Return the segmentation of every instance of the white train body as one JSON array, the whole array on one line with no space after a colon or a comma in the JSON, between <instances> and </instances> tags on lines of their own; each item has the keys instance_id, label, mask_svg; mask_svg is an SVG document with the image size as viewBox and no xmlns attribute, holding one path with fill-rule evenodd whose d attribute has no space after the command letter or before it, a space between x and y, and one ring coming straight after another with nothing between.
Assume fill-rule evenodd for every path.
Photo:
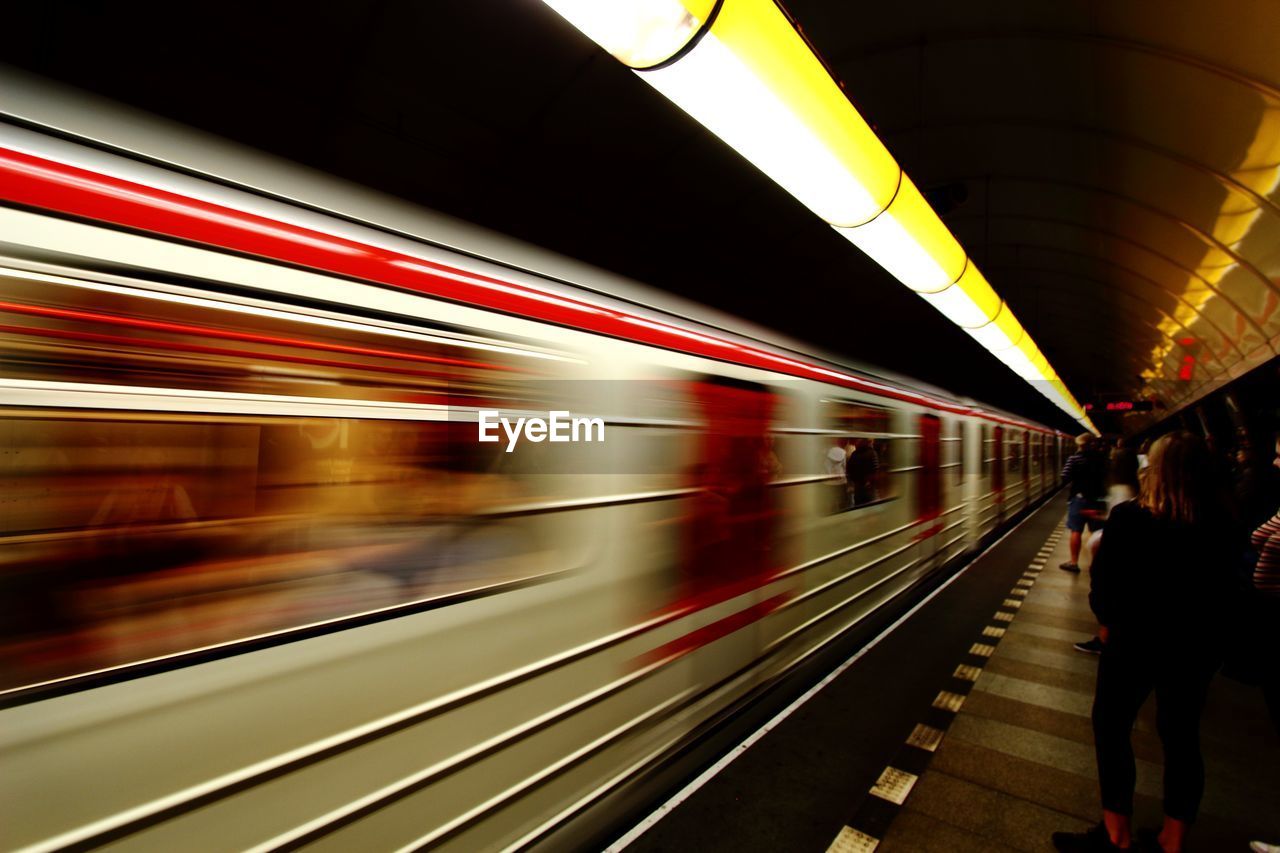
<instances>
[{"instance_id":1,"label":"white train body","mask_svg":"<svg viewBox=\"0 0 1280 853\"><path fill-rule=\"evenodd\" d=\"M347 190L208 143L183 152L173 136L142 149L137 123L85 117L64 102L27 100L17 86L0 107L26 124L0 124L0 321L0 417L6 570L27 580L15 598L29 614L57 610L56 627L18 613L0 659L0 800L5 848L40 850L109 845L114 849L493 849L532 844L668 760L721 719L982 542L1057 486L1063 436L1008 416L740 334L603 275L562 263L448 223L434 244L430 218ZM508 464L475 454L473 422L480 408L602 417L605 442L521 445ZM388 281L353 275L346 261L388 271ZM440 290L478 280L485 301Z\"/></svg>"}]
</instances>

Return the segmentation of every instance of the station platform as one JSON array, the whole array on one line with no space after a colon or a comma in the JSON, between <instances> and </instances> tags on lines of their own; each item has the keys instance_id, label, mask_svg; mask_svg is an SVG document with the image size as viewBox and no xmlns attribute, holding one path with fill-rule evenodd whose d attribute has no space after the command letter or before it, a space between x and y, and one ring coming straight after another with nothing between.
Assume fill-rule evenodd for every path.
<instances>
[{"instance_id":1,"label":"station platform","mask_svg":"<svg viewBox=\"0 0 1280 853\"><path fill-rule=\"evenodd\" d=\"M646 851L697 850L880 851L1052 851L1051 832L1085 830L1100 818L1090 716L1097 657L1075 650L1072 643L1092 637L1096 626L1087 603L1089 573L1071 574L1057 568L1067 557L1065 498L1057 497L1043 505L896 624L890 626L824 684L799 700L616 842L610 850ZM1200 818L1191 836L1188 850L1245 851L1251 839L1280 842L1280 747L1258 690L1216 677L1201 728L1208 780ZM1134 829L1160 825L1161 755L1151 700L1144 708L1133 739L1139 767Z\"/></svg>"}]
</instances>

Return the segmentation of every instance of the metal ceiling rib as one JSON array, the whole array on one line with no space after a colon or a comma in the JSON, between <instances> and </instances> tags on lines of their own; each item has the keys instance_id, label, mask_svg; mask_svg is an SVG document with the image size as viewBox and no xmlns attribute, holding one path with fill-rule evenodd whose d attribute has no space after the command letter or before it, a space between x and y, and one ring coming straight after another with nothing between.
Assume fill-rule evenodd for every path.
<instances>
[{"instance_id":1,"label":"metal ceiling rib","mask_svg":"<svg viewBox=\"0 0 1280 853\"><path fill-rule=\"evenodd\" d=\"M1214 321L1211 328L1221 329L1225 324L1235 332L1225 336L1231 347L1243 351L1243 355L1226 362L1231 375L1236 375L1242 369L1256 365L1269 356L1264 337L1249 329L1249 320L1243 313L1231 311L1227 300L1215 298L1200 305L1197 310ZM1013 220L1021 232L1011 239L1017 242L1055 248L1055 241L1060 241L1072 229L1106 240L1119 241L1118 237L1103 230L1047 218L1046 227L1037 232L1042 239L1036 244L1035 237L1027 231L1028 219ZM1170 349L1153 354L1153 362L1148 368L1148 380L1166 376L1179 377L1184 362L1170 359L1171 354L1183 355L1184 351ZM1111 256L1123 254L1113 248L1100 252L1089 249L1095 242L1086 240L1081 246L1078 241L1067 246L1097 262L1108 262ZM1200 342L1213 345L1215 352L1227 359L1227 349L1212 339L1206 329L1193 327ZM1128 252L1130 261L1142 261L1144 252L1148 260L1158 257L1145 247L1138 247L1129 242L1128 247L1138 252ZM1130 339L1126 335L1105 342L1115 353L1122 351ZM1062 325L1068 341L1079 338L1083 329ZM1098 378L1101 384L1108 384L1109 375ZM1185 352L1195 355L1198 363L1202 360L1199 354L1190 350ZM1163 260L1167 272L1171 266L1167 260ZM1173 289L1172 295L1186 298Z\"/></svg>"},{"instance_id":2,"label":"metal ceiling rib","mask_svg":"<svg viewBox=\"0 0 1280 853\"><path fill-rule=\"evenodd\" d=\"M1057 353L1070 349L1084 322L1067 293L1116 313L1124 321L1104 325L1115 336L1104 342L1116 374L1145 359L1142 377L1128 382L1132 393L1158 393L1171 408L1197 395L1203 386L1274 355L1280 336L1280 52L1274 49L1280 19L1273 4L1235 0L1212 14L1189 0L1178 0L1138 14L1123 4L1081 3L1051 8L1003 5L960 11L940 3L882 11L876 27L852 28L851 11L813 0L795 0L796 14L904 164L926 185L965 184L971 199L946 216L947 222L979 254L1044 252L1038 266L1007 257L990 261L992 281L1028 319L1029 328ZM1068 376L1083 387L1115 387L1125 381L1094 366L1088 376ZM1055 269L1059 257L1089 265L1088 274ZM1180 378L1190 352L1196 372L1189 382Z\"/></svg>"},{"instance_id":3,"label":"metal ceiling rib","mask_svg":"<svg viewBox=\"0 0 1280 853\"><path fill-rule=\"evenodd\" d=\"M1022 264L1009 264L992 267L1006 270L1023 282L1029 280L1028 276L1057 276L1079 282L1085 282L1101 290L1107 290L1112 284L1104 280L1078 274L1066 272L1060 269L1041 268ZM1174 316L1156 304L1122 288L1110 292L1138 303L1148 309L1154 306L1169 325L1177 327L1181 333L1180 337L1184 339L1192 335L1191 330ZM1135 318L1138 325L1155 331L1161 336L1175 343L1179 339L1168 332L1165 323L1151 323L1147 315L1143 314ZM1140 278L1136 279L1159 290L1159 286ZM1223 334L1223 341L1234 348L1234 343ZM1037 284L1036 289L1039 293L1045 285ZM1215 361L1222 363L1222 359L1215 354ZM1080 296L1077 290L1073 295ZM1236 353L1242 356L1237 348ZM1168 291L1162 291L1166 296Z\"/></svg>"},{"instance_id":4,"label":"metal ceiling rib","mask_svg":"<svg viewBox=\"0 0 1280 853\"><path fill-rule=\"evenodd\" d=\"M1245 311L1228 296L1220 291L1196 272L1195 268L1187 267L1180 262L1141 240L1102 226L1088 224L1057 216L1031 215L993 214L983 220L994 222L1006 220L1022 223L1039 223L1067 229L1074 228L1126 244L1159 259L1184 274L1188 278L1200 281L1219 298L1259 334L1260 339L1265 340L1266 335L1262 327ZM1177 290L1165 287L1166 292L1177 295ZM959 230L964 230L965 222L959 221ZM1244 351L1237 345L1238 350Z\"/></svg>"},{"instance_id":5,"label":"metal ceiling rib","mask_svg":"<svg viewBox=\"0 0 1280 853\"><path fill-rule=\"evenodd\" d=\"M1140 208L1173 223L1179 228L1188 231L1204 244L1208 244L1231 258L1233 264L1244 269L1257 279L1261 287L1280 293L1280 285L1270 279L1248 259L1240 255L1230 246L1221 242L1212 234L1166 210L1135 198L1128 194L1103 187L1092 186L1084 183L1044 177L1015 175L991 176L1000 183L1036 183L1061 188L1067 188L1098 195ZM979 180L981 177L973 177L968 180Z\"/></svg>"},{"instance_id":6,"label":"metal ceiling rib","mask_svg":"<svg viewBox=\"0 0 1280 853\"><path fill-rule=\"evenodd\" d=\"M1191 312L1217 333L1225 345L1235 349L1240 358L1244 359L1244 353L1240 351L1235 339L1219 328L1214 321L1181 295L1171 292L1152 279L1111 259L1101 258L1092 254L1055 247L1015 243L992 244L995 249L1012 249L1017 256L1027 251L1052 253L1069 259L1086 261L1090 264L1101 264L1112 272L1130 276L1136 281L1144 283L1161 294L1171 298ZM1089 278L1081 276L1077 278Z\"/></svg>"},{"instance_id":7,"label":"metal ceiling rib","mask_svg":"<svg viewBox=\"0 0 1280 853\"><path fill-rule=\"evenodd\" d=\"M992 215L991 220L1006 220L1021 223L1033 223L1046 224L1062 230L1075 229L1116 241L1136 249L1164 263L1189 277L1200 281L1219 299L1257 332L1261 340L1265 341L1267 337L1261 326L1230 297L1218 290L1210 283L1198 274L1195 269L1184 266L1180 262L1157 249L1137 239L1105 227L1077 222L1064 217L1020 215Z\"/></svg>"},{"instance_id":8,"label":"metal ceiling rib","mask_svg":"<svg viewBox=\"0 0 1280 853\"><path fill-rule=\"evenodd\" d=\"M885 138L896 146L907 144L904 140L911 135L926 132L934 134L942 131L959 130L992 129L1003 133L1007 130L1035 130L1047 133L1077 135L1091 137L1152 154L1210 178L1229 191L1248 197L1249 201L1280 219L1280 203L1237 180L1230 174L1133 135L1118 131L1069 122L1064 120L1039 119L1011 116L976 120L961 118L883 131Z\"/></svg>"}]
</instances>

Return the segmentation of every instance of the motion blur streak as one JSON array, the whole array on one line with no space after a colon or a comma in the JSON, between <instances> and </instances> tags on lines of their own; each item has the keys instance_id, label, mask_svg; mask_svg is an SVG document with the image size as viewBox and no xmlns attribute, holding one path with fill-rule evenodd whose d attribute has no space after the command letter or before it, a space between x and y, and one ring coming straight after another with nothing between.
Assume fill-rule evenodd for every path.
<instances>
[{"instance_id":1,"label":"motion blur streak","mask_svg":"<svg viewBox=\"0 0 1280 853\"><path fill-rule=\"evenodd\" d=\"M270 220L260 216L178 196L168 192L21 153L0 149L0 173L11 179L0 183L0 196L11 201L141 229L427 293L432 295L659 346L772 370L778 369L777 357L759 349L705 336L693 337L672 325L650 321L639 324L647 333L639 334L623 312L598 308L584 301L555 296L523 286L443 269L440 265ZM783 371L799 377L833 379L846 387L879 392L946 411L963 412L968 409L927 395L907 392L796 361L797 366ZM342 247L340 258L328 254L329 244ZM286 240L283 234L299 234L308 238L304 241ZM203 216L205 211L216 211L217 217Z\"/></svg>"},{"instance_id":2,"label":"motion blur streak","mask_svg":"<svg viewBox=\"0 0 1280 853\"><path fill-rule=\"evenodd\" d=\"M343 849L399 849L426 842L459 850L502 849L550 830L696 743L700 733L990 537L1056 486L1062 435L907 382L893 383L686 317L607 296L588 270L578 288L535 275L518 247L504 246L502 266L270 201L282 221L242 211L263 197L57 140L47 147L104 170L74 169L33 152L1 156L0 357L0 793L7 845L30 851L106 845L185 850L194 838L234 850L319 842ZM478 411L524 416L563 411L605 423L605 442L490 444L477 442ZM190 190L195 199L150 187L146 180Z\"/></svg>"},{"instance_id":3,"label":"motion blur streak","mask_svg":"<svg viewBox=\"0 0 1280 853\"><path fill-rule=\"evenodd\" d=\"M0 312L16 313L65 319L70 319L168 332L268 344L299 347L344 353L495 370L514 370L508 366L377 349L345 346L301 339L278 338L219 329L143 320L74 310L17 304L0 301Z\"/></svg>"}]
</instances>

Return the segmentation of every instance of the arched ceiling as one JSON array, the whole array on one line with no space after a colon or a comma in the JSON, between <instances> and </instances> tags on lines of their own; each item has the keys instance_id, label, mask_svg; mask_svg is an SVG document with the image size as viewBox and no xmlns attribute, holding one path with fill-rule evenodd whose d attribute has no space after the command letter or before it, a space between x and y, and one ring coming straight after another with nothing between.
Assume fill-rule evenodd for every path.
<instances>
[{"instance_id":1,"label":"arched ceiling","mask_svg":"<svg viewBox=\"0 0 1280 853\"><path fill-rule=\"evenodd\" d=\"M840 354L888 367L1061 426L1057 413L977 347L752 168L536 0L381 0L358 4L229 1L191 13L166 4L114 4L101 0L50 0L14 8L0 60L426 204L675 291ZM1280 338L1280 11L1273 0L1127 0L853 3L842 0L785 0L785 5L850 96L967 248L1081 401L1150 395L1165 408L1151 416L1130 415L1127 430L1164 415L1277 354Z\"/></svg>"},{"instance_id":2,"label":"arched ceiling","mask_svg":"<svg viewBox=\"0 0 1280 853\"><path fill-rule=\"evenodd\" d=\"M866 25L859 4L790 0L787 7L906 169L923 185L963 184L969 198L945 218L985 266L990 281L1012 304L1064 377L1116 396L1151 396L1174 409L1277 354L1280 341L1280 11L1273 2L1111 2L1060 4L914 2L877 9L874 27Z\"/></svg>"}]
</instances>

